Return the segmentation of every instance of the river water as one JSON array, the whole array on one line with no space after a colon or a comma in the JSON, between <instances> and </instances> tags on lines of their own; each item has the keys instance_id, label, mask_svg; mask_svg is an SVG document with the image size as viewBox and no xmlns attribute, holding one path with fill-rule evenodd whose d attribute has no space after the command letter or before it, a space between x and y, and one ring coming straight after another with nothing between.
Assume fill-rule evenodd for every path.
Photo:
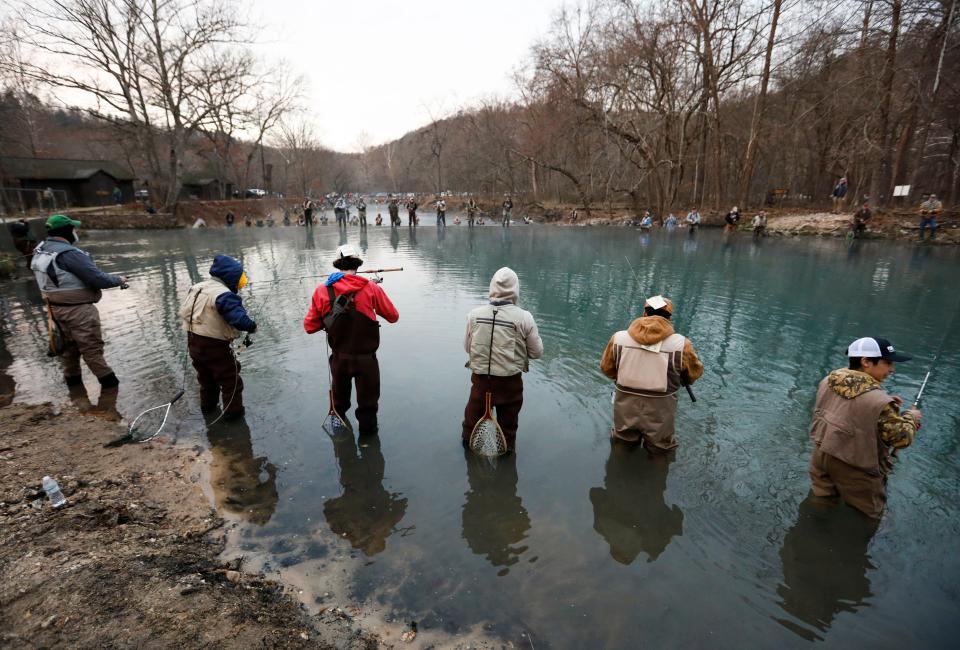
<instances>
[{"instance_id":1,"label":"river water","mask_svg":"<svg viewBox=\"0 0 960 650\"><path fill-rule=\"evenodd\" d=\"M299 585L310 607L349 602L380 616L466 637L477 630L525 648L737 646L803 647L822 639L834 645L953 647L960 629L960 478L959 325L955 320L960 262L956 250L883 242L726 238L718 232L641 234L634 230L531 227L432 227L338 231L336 227L85 233L84 246L106 270L131 275L129 291L109 291L100 304L110 360L122 382L119 409L127 418L168 398L180 386L186 343L175 311L190 284L203 278L214 253L225 252L243 259L252 283L243 296L261 328L242 358L246 422L207 433L199 415L195 378L186 376L187 396L174 410L169 431L183 441L211 445L211 482L215 503L236 522L231 542L254 565ZM863 335L884 335L916 360L900 365L888 383L893 392L911 400L941 342L943 354L924 397L925 425L890 480L888 513L876 531L845 506L820 512L807 503L808 427L817 381L844 362L845 345ZM346 241L360 245L370 263L406 269L386 276L383 285L401 312L400 322L382 327L380 441L332 441L321 428L328 386L322 335L306 336L301 323L315 280L271 280L329 272L333 249ZM609 444L611 384L597 369L606 339L636 316L645 296L659 292L675 300L675 326L692 339L706 367L694 405L682 393L678 425L681 448L667 459ZM516 269L521 281L521 302L538 320L546 351L526 375L517 454L493 468L463 453L458 432L469 383L462 343L466 311L485 301L489 277L503 264ZM43 355L44 319L36 286L24 280L0 285L4 373L16 380L18 401L63 400L57 363ZM97 382L86 376L93 401Z\"/></svg>"}]
</instances>

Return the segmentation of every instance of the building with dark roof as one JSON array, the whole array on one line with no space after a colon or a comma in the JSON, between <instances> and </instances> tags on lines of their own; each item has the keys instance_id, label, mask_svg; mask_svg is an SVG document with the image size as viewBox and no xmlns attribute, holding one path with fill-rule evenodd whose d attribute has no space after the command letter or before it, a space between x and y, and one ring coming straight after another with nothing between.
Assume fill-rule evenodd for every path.
<instances>
[{"instance_id":1,"label":"building with dark roof","mask_svg":"<svg viewBox=\"0 0 960 650\"><path fill-rule=\"evenodd\" d=\"M188 175L183 178L179 198L179 200L219 200L223 198L221 190L221 181L217 178L204 178ZM233 188L228 183L228 189Z\"/></svg>"},{"instance_id":2,"label":"building with dark roof","mask_svg":"<svg viewBox=\"0 0 960 650\"><path fill-rule=\"evenodd\" d=\"M123 203L134 201L134 173L124 165L113 161L11 157L0 157L0 185L5 188L17 188L23 190L36 190L36 192L21 192L21 199L27 209L41 206L42 192L48 188L66 193L68 206L75 207L107 205L115 202L113 195L115 189L119 188Z\"/></svg>"}]
</instances>

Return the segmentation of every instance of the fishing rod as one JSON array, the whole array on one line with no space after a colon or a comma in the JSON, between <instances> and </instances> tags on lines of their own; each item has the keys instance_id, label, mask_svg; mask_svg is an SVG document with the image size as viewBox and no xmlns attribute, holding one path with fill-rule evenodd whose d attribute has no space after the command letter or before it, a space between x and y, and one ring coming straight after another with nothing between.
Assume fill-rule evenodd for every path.
<instances>
[{"instance_id":1,"label":"fishing rod","mask_svg":"<svg viewBox=\"0 0 960 650\"><path fill-rule=\"evenodd\" d=\"M913 407L917 408L922 398L922 396L932 371L932 367L931 370L928 370L916 397L913 403Z\"/></svg>"},{"instance_id":2,"label":"fishing rod","mask_svg":"<svg viewBox=\"0 0 960 650\"><path fill-rule=\"evenodd\" d=\"M913 403L913 407L917 408L922 398L923 393L930 377L932 373L935 369L942 353L946 340L953 328L955 322L960 311L960 301L959 299L953 315L949 324L945 330L937 351L926 374L916 397Z\"/></svg>"},{"instance_id":3,"label":"fishing rod","mask_svg":"<svg viewBox=\"0 0 960 650\"><path fill-rule=\"evenodd\" d=\"M681 368L680 376L682 384L686 390L690 398L692 403L696 403L697 400L688 379L684 377L684 374ZM628 256L624 255L624 257L628 264L639 287L642 286L639 277L630 261Z\"/></svg>"},{"instance_id":4,"label":"fishing rod","mask_svg":"<svg viewBox=\"0 0 960 650\"><path fill-rule=\"evenodd\" d=\"M334 274L322 274L320 275L314 275L294 276L278 278L270 280L260 280L248 282L250 285L282 282L287 281L300 281L305 279L324 278ZM377 275L381 273L404 271L403 267L396 267L392 268L383 268L367 270L358 270L356 274L372 274Z\"/></svg>"}]
</instances>

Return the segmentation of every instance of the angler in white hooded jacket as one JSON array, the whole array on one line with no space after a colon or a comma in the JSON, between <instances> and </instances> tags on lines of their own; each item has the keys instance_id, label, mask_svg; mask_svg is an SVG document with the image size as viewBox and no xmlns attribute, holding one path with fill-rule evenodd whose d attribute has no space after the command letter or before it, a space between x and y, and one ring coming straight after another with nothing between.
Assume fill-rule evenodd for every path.
<instances>
[{"instance_id":1,"label":"angler in white hooded jacket","mask_svg":"<svg viewBox=\"0 0 960 650\"><path fill-rule=\"evenodd\" d=\"M472 371L470 396L465 409L462 433L463 444L468 444L473 428L485 412L485 393L491 392L497 419L511 450L514 446L523 399L522 373L528 371L530 359L541 358L543 346L535 320L530 313L516 305L519 298L519 281L515 272L506 266L494 273L489 289L489 304L473 309L468 315L464 347L469 357L467 365Z\"/></svg>"}]
</instances>

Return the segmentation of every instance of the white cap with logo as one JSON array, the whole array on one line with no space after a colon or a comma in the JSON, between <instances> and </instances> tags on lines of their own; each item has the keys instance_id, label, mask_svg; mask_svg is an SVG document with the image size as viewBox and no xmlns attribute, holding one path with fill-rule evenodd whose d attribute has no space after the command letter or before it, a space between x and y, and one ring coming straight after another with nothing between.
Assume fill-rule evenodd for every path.
<instances>
[{"instance_id":1,"label":"white cap with logo","mask_svg":"<svg viewBox=\"0 0 960 650\"><path fill-rule=\"evenodd\" d=\"M849 346L847 356L851 358L882 358L888 361L901 362L909 361L912 357L897 353L893 345L888 340L881 338L865 337L856 340Z\"/></svg>"}]
</instances>

